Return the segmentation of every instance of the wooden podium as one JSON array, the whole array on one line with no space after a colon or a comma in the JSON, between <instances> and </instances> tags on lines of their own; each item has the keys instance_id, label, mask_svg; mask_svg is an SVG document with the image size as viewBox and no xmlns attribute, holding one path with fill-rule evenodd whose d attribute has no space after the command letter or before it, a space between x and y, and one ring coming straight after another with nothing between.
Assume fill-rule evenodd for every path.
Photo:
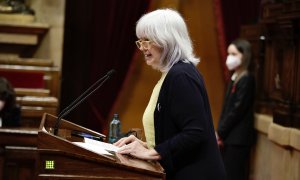
<instances>
[{"instance_id":1,"label":"wooden podium","mask_svg":"<svg viewBox=\"0 0 300 180\"><path fill-rule=\"evenodd\" d=\"M65 120L61 120L58 135L54 135L52 132L57 119L55 116L44 113L38 132L38 148L39 154L37 174L37 179L124 179L143 179L152 180L165 179L165 175L163 169L157 161L147 161L141 160L125 155L116 154L112 155L108 155L100 154L78 146L75 142L83 142L83 138L72 135L73 131L82 132L97 136L104 136L98 133Z\"/></svg>"}]
</instances>

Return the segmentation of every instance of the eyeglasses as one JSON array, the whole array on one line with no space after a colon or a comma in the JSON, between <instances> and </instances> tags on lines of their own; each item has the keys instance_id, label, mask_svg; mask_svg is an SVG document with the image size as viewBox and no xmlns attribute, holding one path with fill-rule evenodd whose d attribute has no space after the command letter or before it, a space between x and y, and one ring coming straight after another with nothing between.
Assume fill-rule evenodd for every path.
<instances>
[{"instance_id":1,"label":"eyeglasses","mask_svg":"<svg viewBox=\"0 0 300 180\"><path fill-rule=\"evenodd\" d=\"M149 49L150 48L150 44L153 42L149 40L139 40L135 42L137 46L141 51L142 47L144 49Z\"/></svg>"}]
</instances>

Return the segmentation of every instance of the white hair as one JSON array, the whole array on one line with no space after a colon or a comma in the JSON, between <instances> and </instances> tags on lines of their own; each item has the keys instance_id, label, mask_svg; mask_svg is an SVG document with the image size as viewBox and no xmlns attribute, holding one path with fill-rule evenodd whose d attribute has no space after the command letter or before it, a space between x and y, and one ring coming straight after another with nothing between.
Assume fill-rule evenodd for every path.
<instances>
[{"instance_id":1,"label":"white hair","mask_svg":"<svg viewBox=\"0 0 300 180\"><path fill-rule=\"evenodd\" d=\"M196 66L200 61L193 53L193 48L184 19L181 16L177 11L169 9L159 9L146 14L139 19L137 23L136 30L136 34L138 38L144 38L148 39L152 41L164 50L163 51L160 61L160 67L157 68L163 72L167 72L174 64L181 60L184 62L193 64Z\"/></svg>"}]
</instances>

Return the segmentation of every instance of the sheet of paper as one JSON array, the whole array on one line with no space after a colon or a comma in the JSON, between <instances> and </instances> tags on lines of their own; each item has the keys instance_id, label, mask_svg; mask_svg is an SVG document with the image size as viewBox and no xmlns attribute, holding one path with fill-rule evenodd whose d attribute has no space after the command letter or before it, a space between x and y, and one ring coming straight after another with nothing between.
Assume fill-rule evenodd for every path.
<instances>
[{"instance_id":1,"label":"sheet of paper","mask_svg":"<svg viewBox=\"0 0 300 180\"><path fill-rule=\"evenodd\" d=\"M84 138L84 142L88 144L94 145L98 147L100 147L108 151L117 152L119 149L119 147L115 146L112 144L107 143L91 139L87 138Z\"/></svg>"},{"instance_id":2,"label":"sheet of paper","mask_svg":"<svg viewBox=\"0 0 300 180\"><path fill-rule=\"evenodd\" d=\"M75 144L83 148L96 153L98 154L107 155L112 155L112 154L105 150L103 147L88 143L82 142L72 142Z\"/></svg>"}]
</instances>

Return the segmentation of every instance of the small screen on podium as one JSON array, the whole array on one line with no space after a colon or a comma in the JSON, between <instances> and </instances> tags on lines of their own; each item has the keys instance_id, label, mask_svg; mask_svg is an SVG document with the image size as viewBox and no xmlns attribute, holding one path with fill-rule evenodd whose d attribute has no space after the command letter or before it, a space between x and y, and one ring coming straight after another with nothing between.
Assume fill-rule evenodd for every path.
<instances>
[{"instance_id":1,"label":"small screen on podium","mask_svg":"<svg viewBox=\"0 0 300 180\"><path fill-rule=\"evenodd\" d=\"M56 166L54 166L55 164L54 160L46 160L45 163L45 169L56 169L54 167Z\"/></svg>"}]
</instances>

